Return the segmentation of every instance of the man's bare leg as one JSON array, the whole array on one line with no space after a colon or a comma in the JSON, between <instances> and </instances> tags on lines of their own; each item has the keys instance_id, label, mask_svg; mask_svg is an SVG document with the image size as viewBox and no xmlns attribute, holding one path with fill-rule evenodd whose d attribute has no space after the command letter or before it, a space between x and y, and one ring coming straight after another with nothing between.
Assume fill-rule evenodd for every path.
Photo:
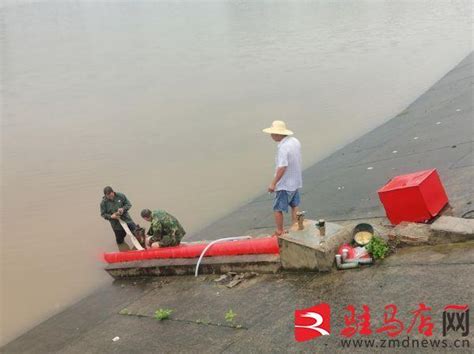
<instances>
[{"instance_id":1,"label":"man's bare leg","mask_svg":"<svg viewBox=\"0 0 474 354\"><path fill-rule=\"evenodd\" d=\"M297 213L299 210L297 206L295 207L291 207L292 217L292 224L295 224L297 221Z\"/></svg>"},{"instance_id":2,"label":"man's bare leg","mask_svg":"<svg viewBox=\"0 0 474 354\"><path fill-rule=\"evenodd\" d=\"M283 212L279 211L275 211L274 214L276 226L276 233L279 235L283 234L284 231L283 226Z\"/></svg>"}]
</instances>

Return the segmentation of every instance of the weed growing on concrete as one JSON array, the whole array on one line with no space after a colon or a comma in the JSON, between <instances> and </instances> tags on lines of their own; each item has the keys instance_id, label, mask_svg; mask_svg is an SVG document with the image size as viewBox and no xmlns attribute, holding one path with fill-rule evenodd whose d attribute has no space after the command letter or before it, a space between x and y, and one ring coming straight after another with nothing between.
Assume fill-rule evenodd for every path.
<instances>
[{"instance_id":1,"label":"weed growing on concrete","mask_svg":"<svg viewBox=\"0 0 474 354\"><path fill-rule=\"evenodd\" d=\"M174 310L168 309L163 309L159 308L155 313L155 318L160 321L168 319L173 311Z\"/></svg>"},{"instance_id":2,"label":"weed growing on concrete","mask_svg":"<svg viewBox=\"0 0 474 354\"><path fill-rule=\"evenodd\" d=\"M386 241L380 237L376 236L374 236L366 247L366 248L370 254L371 253L375 260L376 259L382 259L387 255L389 251L389 247Z\"/></svg>"},{"instance_id":3,"label":"weed growing on concrete","mask_svg":"<svg viewBox=\"0 0 474 354\"><path fill-rule=\"evenodd\" d=\"M234 319L235 318L237 314L235 313L234 313L232 309L228 309L230 310L225 314L225 320L230 323L233 323Z\"/></svg>"},{"instance_id":4,"label":"weed growing on concrete","mask_svg":"<svg viewBox=\"0 0 474 354\"><path fill-rule=\"evenodd\" d=\"M130 311L126 308L122 309L119 313L121 315L131 315Z\"/></svg>"}]
</instances>

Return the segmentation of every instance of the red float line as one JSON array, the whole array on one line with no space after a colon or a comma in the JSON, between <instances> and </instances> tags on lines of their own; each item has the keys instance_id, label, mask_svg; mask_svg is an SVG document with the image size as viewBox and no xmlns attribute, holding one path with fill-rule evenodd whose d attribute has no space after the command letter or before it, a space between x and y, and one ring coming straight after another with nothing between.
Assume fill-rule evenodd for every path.
<instances>
[{"instance_id":1,"label":"red float line","mask_svg":"<svg viewBox=\"0 0 474 354\"><path fill-rule=\"evenodd\" d=\"M154 248L141 251L116 252L108 253L104 253L103 258L108 264L115 263L155 259L188 258L198 258L208 243L201 244L184 244L174 247ZM206 254L206 257L217 256L230 256L239 255L262 254L279 254L279 250L277 237L265 237L253 239L223 242L213 245Z\"/></svg>"}]
</instances>

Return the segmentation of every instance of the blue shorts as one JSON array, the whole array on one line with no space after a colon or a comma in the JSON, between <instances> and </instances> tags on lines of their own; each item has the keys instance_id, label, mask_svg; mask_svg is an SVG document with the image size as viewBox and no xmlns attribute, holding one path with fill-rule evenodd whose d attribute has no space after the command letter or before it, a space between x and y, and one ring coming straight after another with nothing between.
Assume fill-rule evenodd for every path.
<instances>
[{"instance_id":1,"label":"blue shorts","mask_svg":"<svg viewBox=\"0 0 474 354\"><path fill-rule=\"evenodd\" d=\"M299 190L293 191L289 191L281 190L276 192L275 191L275 196L273 206L273 211L281 211L288 212L288 206L293 207L297 207L300 203L300 197Z\"/></svg>"}]
</instances>

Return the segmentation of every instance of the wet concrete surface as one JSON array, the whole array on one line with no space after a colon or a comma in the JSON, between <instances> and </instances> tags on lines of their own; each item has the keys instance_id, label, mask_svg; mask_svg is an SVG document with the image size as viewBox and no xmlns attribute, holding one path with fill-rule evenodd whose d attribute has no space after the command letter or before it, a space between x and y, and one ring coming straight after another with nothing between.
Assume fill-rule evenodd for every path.
<instances>
[{"instance_id":1,"label":"wet concrete surface","mask_svg":"<svg viewBox=\"0 0 474 354\"><path fill-rule=\"evenodd\" d=\"M474 242L446 245L405 248L376 265L353 270L335 271L328 273L285 273L273 275L258 275L230 289L214 281L219 275L148 278L143 278L132 281L117 281L110 287L85 299L73 307L45 322L2 349L3 353L84 353L207 352L211 353L230 352L252 353L261 352L354 352L359 350L343 348L340 343L346 306L353 304L360 312L362 304L367 304L371 311L371 327L374 333L369 339L388 339L384 334L375 334L376 329L383 325L384 307L393 302L399 309L399 318L405 325L405 332L399 336L400 341L407 337L406 331L414 317L411 313L421 302L431 307L430 315L434 326L432 339L442 339L442 310L446 304L469 304L472 299ZM331 335L299 344L294 339L294 310L313 306L321 302L331 304ZM169 320L159 321L154 318L154 312L160 308L173 310ZM237 314L232 324L225 321L225 314L231 309ZM416 325L409 337L421 340L426 337L418 333ZM450 339L462 338L457 332ZM465 339L472 341L472 332ZM111 339L117 336L121 338L115 342ZM394 351L406 352L405 348ZM359 352L368 352L367 347ZM454 352L449 348L443 352Z\"/></svg>"},{"instance_id":2,"label":"wet concrete surface","mask_svg":"<svg viewBox=\"0 0 474 354\"><path fill-rule=\"evenodd\" d=\"M233 352L319 352L323 353L346 352L471 352L467 349L446 348L442 349L343 349L340 342L346 306L352 304L360 311L363 304L370 305L373 331L382 325L384 306L393 302L399 309L399 317L408 327L412 318L412 313L420 302L432 307L433 338L441 339L442 308L448 304L470 304L472 299L474 242L405 248L376 265L347 271L333 271L329 273L286 273L274 275L259 275L230 289L213 281L214 276L159 277L116 282L99 290L68 309L44 322L0 349L1 353L64 353ZM304 172L303 206L308 218L334 220L382 218L384 214L375 191L394 175L437 167L448 193L455 216L471 209L474 190L472 95L473 75L471 54L429 90L395 118L338 151ZM273 227L270 196L262 195L249 204L192 236L192 239L211 239L221 235L241 235L253 231L257 233ZM293 337L295 309L310 307L322 302L330 303L332 311L332 335L297 344ZM160 308L173 309L171 320L159 321L153 318L153 313ZM233 324L243 328L230 327L223 318L230 308L237 314ZM448 339L469 339L472 345L472 331L467 337L461 338L459 333L451 334ZM409 338L424 339L415 328ZM385 339L381 333L369 338ZM399 340L406 338L406 328ZM126 308L128 315L118 314Z\"/></svg>"}]
</instances>

